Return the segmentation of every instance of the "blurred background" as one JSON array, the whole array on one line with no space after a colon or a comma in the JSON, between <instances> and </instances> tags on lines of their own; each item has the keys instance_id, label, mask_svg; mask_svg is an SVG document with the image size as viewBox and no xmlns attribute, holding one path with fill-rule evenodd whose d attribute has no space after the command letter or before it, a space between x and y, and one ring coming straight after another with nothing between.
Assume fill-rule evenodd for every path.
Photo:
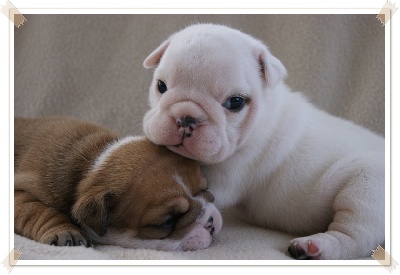
<instances>
[{"instance_id":1,"label":"blurred background","mask_svg":"<svg viewBox=\"0 0 400 275\"><path fill-rule=\"evenodd\" d=\"M142 134L142 118L148 107L148 90L153 70L146 70L142 64L147 55L171 34L193 23L215 23L227 25L253 35L266 43L273 55L280 59L288 71L287 83L296 91L301 91L316 105L330 113L353 121L383 135L385 128L385 30L374 14L338 15L269 15L265 14L253 15L206 14L202 15L167 15L107 14L101 15L79 14L72 15L24 14L28 21L14 33L14 104L15 116L67 115L93 121L124 134Z\"/></svg>"}]
</instances>

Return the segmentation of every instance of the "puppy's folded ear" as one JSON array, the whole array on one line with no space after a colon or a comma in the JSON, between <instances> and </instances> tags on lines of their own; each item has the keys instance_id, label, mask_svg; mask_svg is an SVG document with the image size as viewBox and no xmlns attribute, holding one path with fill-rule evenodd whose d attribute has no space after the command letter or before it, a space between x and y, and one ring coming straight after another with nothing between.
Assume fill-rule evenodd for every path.
<instances>
[{"instance_id":1,"label":"puppy's folded ear","mask_svg":"<svg viewBox=\"0 0 400 275\"><path fill-rule=\"evenodd\" d=\"M151 68L155 67L160 61L165 51L168 47L170 43L170 39L169 39L165 41L158 47L147 57L143 63L143 66L148 69Z\"/></svg>"},{"instance_id":2,"label":"puppy's folded ear","mask_svg":"<svg viewBox=\"0 0 400 275\"><path fill-rule=\"evenodd\" d=\"M84 230L91 230L95 232L100 237L106 234L108 227L108 214L109 212L115 204L115 196L108 190L102 190L100 191L95 188L84 195L80 197L74 205L72 210L72 214L75 220L82 226Z\"/></svg>"},{"instance_id":3,"label":"puppy's folded ear","mask_svg":"<svg viewBox=\"0 0 400 275\"><path fill-rule=\"evenodd\" d=\"M261 75L266 83L268 87L272 88L276 86L280 81L286 77L287 72L283 64L277 58L272 55L266 47L265 47L259 55L258 60L261 72Z\"/></svg>"}]
</instances>

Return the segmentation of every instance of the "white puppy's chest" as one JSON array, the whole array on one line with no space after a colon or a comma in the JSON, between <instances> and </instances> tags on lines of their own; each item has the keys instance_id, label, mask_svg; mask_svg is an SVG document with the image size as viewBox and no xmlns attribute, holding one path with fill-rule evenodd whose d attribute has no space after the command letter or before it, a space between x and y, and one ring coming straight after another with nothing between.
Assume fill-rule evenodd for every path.
<instances>
[{"instance_id":1,"label":"white puppy's chest","mask_svg":"<svg viewBox=\"0 0 400 275\"><path fill-rule=\"evenodd\" d=\"M333 198L336 192L332 192L335 186L340 186L340 178L328 183L321 183L318 178L318 173L313 173L304 167L297 166L295 169L288 164L268 175L256 173L257 167L252 174L251 169L247 170L250 173L244 173L243 167L238 166L237 169L233 169L229 172L221 173L223 169L208 171L210 176L208 176L210 191L214 194L216 205L221 208L236 206L240 211L245 219L253 223L273 229L278 229L293 233L300 233L317 231L327 226L332 217L331 207ZM324 188L323 184L329 184L328 188Z\"/></svg>"}]
</instances>

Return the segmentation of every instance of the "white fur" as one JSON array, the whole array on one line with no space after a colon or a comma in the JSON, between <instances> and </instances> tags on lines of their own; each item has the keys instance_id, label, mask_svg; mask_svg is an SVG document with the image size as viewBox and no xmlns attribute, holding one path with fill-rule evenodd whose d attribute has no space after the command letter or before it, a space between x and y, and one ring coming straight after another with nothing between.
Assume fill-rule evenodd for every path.
<instances>
[{"instance_id":1,"label":"white fur","mask_svg":"<svg viewBox=\"0 0 400 275\"><path fill-rule=\"evenodd\" d=\"M173 177L173 178L175 181L176 182L181 186L189 197L192 198L191 192L190 191L186 185L184 183L182 178L179 174L175 174Z\"/></svg>"},{"instance_id":2,"label":"white fur","mask_svg":"<svg viewBox=\"0 0 400 275\"><path fill-rule=\"evenodd\" d=\"M221 208L237 206L248 220L259 225L304 237L293 239L290 248L302 248L307 256L314 259L349 259L369 256L372 250L384 242L384 138L350 122L330 115L316 108L299 93L292 92L282 81L287 72L283 66L260 41L238 31L222 26L207 24L199 24L187 28L171 36L145 60L144 65L149 68L157 66L149 95L151 108L144 117L144 131L146 136L155 143L167 145L171 150L188 157L201 161L217 206ZM226 98L239 94L249 94L251 101L239 113L231 112L222 106ZM189 138L181 138L176 119L185 115L201 119ZM159 79L165 81L169 90L162 95L157 92L156 84Z\"/></svg>"},{"instance_id":3,"label":"white fur","mask_svg":"<svg viewBox=\"0 0 400 275\"><path fill-rule=\"evenodd\" d=\"M112 143L107 146L104 150L96 159L92 167L93 170L98 170L116 150L121 147L131 142L139 141L144 139L144 137L140 136L128 136L121 139L119 139Z\"/></svg>"}]
</instances>

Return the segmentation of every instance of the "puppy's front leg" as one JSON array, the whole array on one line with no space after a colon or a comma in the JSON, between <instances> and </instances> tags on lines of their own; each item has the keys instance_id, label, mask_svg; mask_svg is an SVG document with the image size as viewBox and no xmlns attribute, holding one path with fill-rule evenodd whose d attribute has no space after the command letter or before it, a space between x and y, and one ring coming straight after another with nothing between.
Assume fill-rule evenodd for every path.
<instances>
[{"instance_id":1,"label":"puppy's front leg","mask_svg":"<svg viewBox=\"0 0 400 275\"><path fill-rule=\"evenodd\" d=\"M379 159L382 156L371 153L362 158L353 160L342 167L351 165L356 168L352 170L352 174L335 198L333 206L334 214L334 220L329 226L326 232L298 238L292 240L288 249L290 254L297 259L353 259L362 256L366 257L371 255L373 249L384 243L385 233L384 177L384 161ZM335 172L337 173L345 173L344 168ZM373 159L377 159L376 163Z\"/></svg>"},{"instance_id":2,"label":"puppy's front leg","mask_svg":"<svg viewBox=\"0 0 400 275\"><path fill-rule=\"evenodd\" d=\"M18 189L21 184L18 177L15 177L16 185L15 183L14 200L14 232L18 234L39 242L52 245L63 246L78 246L82 245L89 246L90 242L85 238L78 227L72 223L69 217L52 207L47 205L38 199L33 195L27 191Z\"/></svg>"}]
</instances>

